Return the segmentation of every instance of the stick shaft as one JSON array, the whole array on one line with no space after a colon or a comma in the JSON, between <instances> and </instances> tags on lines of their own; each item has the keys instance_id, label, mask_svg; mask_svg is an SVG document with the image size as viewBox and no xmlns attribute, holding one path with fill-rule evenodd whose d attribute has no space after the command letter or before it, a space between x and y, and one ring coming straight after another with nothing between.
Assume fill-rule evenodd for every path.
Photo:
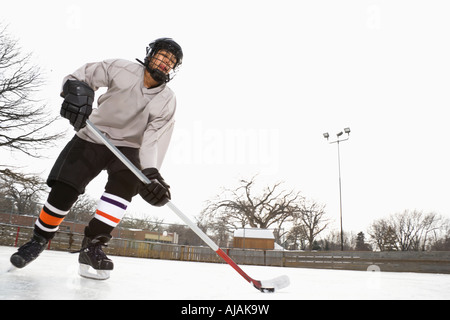
<instances>
[{"instance_id":1,"label":"stick shaft","mask_svg":"<svg viewBox=\"0 0 450 320\"><path fill-rule=\"evenodd\" d=\"M129 159L125 157L121 151L117 149L117 147L113 145L97 127L89 120L87 119L86 124L89 130L98 138L102 141L104 145L110 149L117 157L120 160L144 183L149 185L150 181Z\"/></svg>"},{"instance_id":2,"label":"stick shaft","mask_svg":"<svg viewBox=\"0 0 450 320\"><path fill-rule=\"evenodd\" d=\"M190 219L170 201L166 204L173 212L197 234L202 240L226 262L238 272L245 279L256 286L261 285L259 281L254 280L250 277L216 244ZM91 121L87 120L86 124L89 130L95 134L103 143L107 147L116 155L118 159L122 161L143 183L149 184L151 182L129 159L124 156L122 152L115 147Z\"/></svg>"}]
</instances>

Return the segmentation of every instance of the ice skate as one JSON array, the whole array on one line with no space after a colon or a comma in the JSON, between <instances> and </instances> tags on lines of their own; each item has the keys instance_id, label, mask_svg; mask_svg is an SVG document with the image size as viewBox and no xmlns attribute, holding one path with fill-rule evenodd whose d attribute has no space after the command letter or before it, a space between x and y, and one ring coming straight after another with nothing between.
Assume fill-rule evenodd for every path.
<instances>
[{"instance_id":1,"label":"ice skate","mask_svg":"<svg viewBox=\"0 0 450 320\"><path fill-rule=\"evenodd\" d=\"M82 249L78 252L80 252L79 258L78 260L80 264L79 269L79 275L83 277L92 279L101 280L107 280L110 276L110 272L114 266L112 260L110 260L102 250L102 246L106 246L108 241L112 238L110 235L103 234L90 238L92 237L85 236L82 242Z\"/></svg>"},{"instance_id":2,"label":"ice skate","mask_svg":"<svg viewBox=\"0 0 450 320\"><path fill-rule=\"evenodd\" d=\"M18 268L22 268L29 264L29 263L33 261L44 251L47 244L48 240L41 236L36 233L35 232L31 240L19 248L18 251L11 256L10 261L14 267Z\"/></svg>"}]
</instances>

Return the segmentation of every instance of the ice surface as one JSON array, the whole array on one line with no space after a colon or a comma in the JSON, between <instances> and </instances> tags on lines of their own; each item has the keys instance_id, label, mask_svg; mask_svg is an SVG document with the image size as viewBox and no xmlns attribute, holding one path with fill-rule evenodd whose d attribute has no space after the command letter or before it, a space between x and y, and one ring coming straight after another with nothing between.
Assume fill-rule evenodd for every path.
<instances>
[{"instance_id":1,"label":"ice surface","mask_svg":"<svg viewBox=\"0 0 450 320\"><path fill-rule=\"evenodd\" d=\"M5 272L10 266L9 257L17 249L10 247L0 247L0 300L11 299L154 299L159 300L176 299L197 300L208 299L257 300L328 299L450 299L450 275L434 274L373 272L290 268L255 266L241 266L250 276L258 280L268 280L286 274L290 279L290 286L271 294L261 293L248 283L227 264L218 264L117 257L111 256L115 264L115 268L109 280L101 281L82 278L78 275L77 254L70 254L66 252L44 251L38 259L23 269L19 269L9 273Z\"/></svg>"}]
</instances>

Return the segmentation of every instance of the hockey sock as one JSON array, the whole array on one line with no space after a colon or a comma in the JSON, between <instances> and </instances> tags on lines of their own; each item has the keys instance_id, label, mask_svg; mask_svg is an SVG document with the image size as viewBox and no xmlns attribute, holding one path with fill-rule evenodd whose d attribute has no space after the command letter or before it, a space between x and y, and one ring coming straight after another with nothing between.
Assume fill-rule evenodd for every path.
<instances>
[{"instance_id":1,"label":"hockey sock","mask_svg":"<svg viewBox=\"0 0 450 320\"><path fill-rule=\"evenodd\" d=\"M111 233L114 229L114 227L112 227L95 218L93 218L85 229L84 232L85 236L92 238L98 235L105 234L111 234Z\"/></svg>"},{"instance_id":2,"label":"hockey sock","mask_svg":"<svg viewBox=\"0 0 450 320\"><path fill-rule=\"evenodd\" d=\"M101 234L110 234L112 231L120 222L125 213L126 209L130 202L122 198L109 193L105 192L102 196L99 202L94 218L90 222L86 231L85 232L87 236L93 236Z\"/></svg>"},{"instance_id":3,"label":"hockey sock","mask_svg":"<svg viewBox=\"0 0 450 320\"><path fill-rule=\"evenodd\" d=\"M35 223L34 231L48 240L53 238L60 225L70 210L70 209L77 199L79 194L75 189L63 183L57 182L52 188L47 200L42 209L38 218Z\"/></svg>"}]
</instances>

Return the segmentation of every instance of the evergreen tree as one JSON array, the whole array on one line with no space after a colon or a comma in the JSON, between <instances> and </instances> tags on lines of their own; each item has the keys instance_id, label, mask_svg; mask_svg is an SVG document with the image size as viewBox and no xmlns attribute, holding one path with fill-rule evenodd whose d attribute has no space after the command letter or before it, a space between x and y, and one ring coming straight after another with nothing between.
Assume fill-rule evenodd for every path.
<instances>
[{"instance_id":1,"label":"evergreen tree","mask_svg":"<svg viewBox=\"0 0 450 320\"><path fill-rule=\"evenodd\" d=\"M371 251L370 245L366 243L365 242L365 236L363 232L362 231L357 234L356 241L355 250L358 251Z\"/></svg>"}]
</instances>

